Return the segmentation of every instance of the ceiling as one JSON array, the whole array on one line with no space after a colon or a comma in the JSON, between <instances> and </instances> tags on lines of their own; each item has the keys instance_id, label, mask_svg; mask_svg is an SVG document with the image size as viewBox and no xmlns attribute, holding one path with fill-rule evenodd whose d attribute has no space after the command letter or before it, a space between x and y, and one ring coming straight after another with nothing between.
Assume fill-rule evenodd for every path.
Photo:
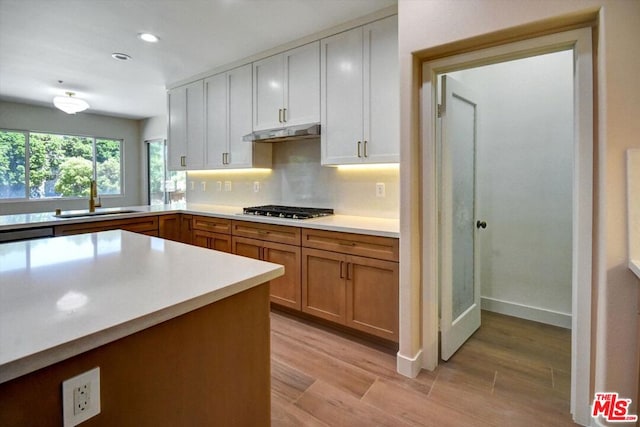
<instances>
[{"instance_id":1,"label":"ceiling","mask_svg":"<svg viewBox=\"0 0 640 427\"><path fill-rule=\"evenodd\" d=\"M395 4L398 0L0 0L0 100L51 106L53 97L72 90L92 106L87 112L136 119L166 114L165 86L190 77ZM140 32L150 32L161 38L160 43L148 44L137 38ZM110 55L115 52L127 53L133 59L128 61L115 61Z\"/></svg>"}]
</instances>

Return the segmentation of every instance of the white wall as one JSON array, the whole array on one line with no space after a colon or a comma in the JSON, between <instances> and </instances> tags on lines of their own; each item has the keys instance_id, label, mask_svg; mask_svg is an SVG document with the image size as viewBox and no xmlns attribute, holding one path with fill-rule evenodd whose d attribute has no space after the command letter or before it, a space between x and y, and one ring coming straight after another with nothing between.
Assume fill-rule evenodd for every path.
<instances>
[{"instance_id":1,"label":"white wall","mask_svg":"<svg viewBox=\"0 0 640 427\"><path fill-rule=\"evenodd\" d=\"M430 173L420 169L418 88L420 80L420 58L444 52L455 42L474 46L474 37L482 37L502 31L494 40L502 40L528 31L550 29L596 17L598 36L595 40L598 51L595 64L597 71L597 144L595 180L593 284L594 304L593 371L595 375L593 385L596 391L615 390L625 397L634 398L636 391L638 282L627 266L627 239L625 167L625 150L640 146L640 78L640 55L635 54L640 36L640 2L612 0L561 0L551 1L471 0L399 0L399 43L401 70L401 205L401 278L400 359L408 361L419 360L421 348L437 344L421 342L421 315L434 308L433 301L421 301L421 269L434 268L434 255L427 252L423 260L420 249L421 223L420 174Z\"/></svg>"},{"instance_id":2,"label":"white wall","mask_svg":"<svg viewBox=\"0 0 640 427\"><path fill-rule=\"evenodd\" d=\"M320 163L320 140L311 139L278 143L273 144L273 158L272 169L255 171L201 171L188 173L187 201L191 203L221 204L241 207L271 203L304 206L333 208L337 214L360 215L397 219L399 210L399 176L397 167L346 168L322 167ZM217 181L232 181L232 192L227 192L217 190ZM386 197L382 198L376 197L375 189L378 182L385 183ZM253 190L254 181L260 181L261 190L257 194ZM206 190L202 191L201 182L206 182ZM190 189L190 181L194 182L194 190Z\"/></svg>"},{"instance_id":3,"label":"white wall","mask_svg":"<svg viewBox=\"0 0 640 427\"><path fill-rule=\"evenodd\" d=\"M571 324L572 206L573 98L573 51L565 51L455 72L449 74L472 89L479 99L477 161L478 218L488 222L488 228L479 232L480 272L483 308L569 328Z\"/></svg>"},{"instance_id":4,"label":"white wall","mask_svg":"<svg viewBox=\"0 0 640 427\"><path fill-rule=\"evenodd\" d=\"M124 140L124 196L105 196L101 199L104 207L140 205L142 201L141 197L142 191L139 172L140 156L140 140L139 121L92 114L84 112L73 115L69 115L56 109L17 103L4 102L0 101L0 128L80 135L107 137ZM75 209L84 209L88 207L87 199L67 200L49 199L51 200L34 200L26 202L0 202L0 215L17 213L53 211L57 208L64 210Z\"/></svg>"}]
</instances>

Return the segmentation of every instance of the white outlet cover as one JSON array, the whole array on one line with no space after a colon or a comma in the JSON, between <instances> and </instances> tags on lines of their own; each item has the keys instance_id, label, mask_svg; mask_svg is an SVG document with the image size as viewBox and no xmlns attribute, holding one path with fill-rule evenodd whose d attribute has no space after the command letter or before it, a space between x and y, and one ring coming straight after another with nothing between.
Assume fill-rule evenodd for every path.
<instances>
[{"instance_id":1,"label":"white outlet cover","mask_svg":"<svg viewBox=\"0 0 640 427\"><path fill-rule=\"evenodd\" d=\"M253 191L257 193L258 192L260 191L260 182L258 181L254 181L253 186Z\"/></svg>"},{"instance_id":2,"label":"white outlet cover","mask_svg":"<svg viewBox=\"0 0 640 427\"><path fill-rule=\"evenodd\" d=\"M101 409L100 400L100 367L95 368L62 382L63 419L63 427L73 427L100 413ZM90 391L90 395L87 400L88 404L83 411L74 411L74 390L85 385L90 385L86 388Z\"/></svg>"},{"instance_id":3,"label":"white outlet cover","mask_svg":"<svg viewBox=\"0 0 640 427\"><path fill-rule=\"evenodd\" d=\"M385 183L376 183L376 196L379 197L385 197L386 193L385 190Z\"/></svg>"},{"instance_id":4,"label":"white outlet cover","mask_svg":"<svg viewBox=\"0 0 640 427\"><path fill-rule=\"evenodd\" d=\"M224 184L224 191L232 191L232 182L230 181L225 181Z\"/></svg>"},{"instance_id":5,"label":"white outlet cover","mask_svg":"<svg viewBox=\"0 0 640 427\"><path fill-rule=\"evenodd\" d=\"M218 191L222 191L222 181L218 181L216 182L217 190Z\"/></svg>"},{"instance_id":6,"label":"white outlet cover","mask_svg":"<svg viewBox=\"0 0 640 427\"><path fill-rule=\"evenodd\" d=\"M203 192L206 191L206 181L203 181L199 184L201 184L201 189Z\"/></svg>"}]
</instances>

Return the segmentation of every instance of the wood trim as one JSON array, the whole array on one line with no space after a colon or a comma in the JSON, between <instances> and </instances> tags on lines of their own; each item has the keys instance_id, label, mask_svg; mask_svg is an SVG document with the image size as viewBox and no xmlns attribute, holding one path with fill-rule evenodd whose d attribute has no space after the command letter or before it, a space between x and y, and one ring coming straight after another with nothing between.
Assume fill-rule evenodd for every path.
<instances>
[{"instance_id":1,"label":"wood trim","mask_svg":"<svg viewBox=\"0 0 640 427\"><path fill-rule=\"evenodd\" d=\"M395 238L365 235L339 232L310 229L302 229L302 246L330 251L391 261L399 261L399 239Z\"/></svg>"}]
</instances>

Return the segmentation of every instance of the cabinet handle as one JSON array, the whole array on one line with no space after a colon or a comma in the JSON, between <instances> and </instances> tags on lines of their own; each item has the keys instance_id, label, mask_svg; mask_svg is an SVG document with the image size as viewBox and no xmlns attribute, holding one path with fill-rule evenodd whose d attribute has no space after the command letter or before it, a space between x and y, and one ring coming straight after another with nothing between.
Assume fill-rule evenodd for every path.
<instances>
[{"instance_id":1,"label":"cabinet handle","mask_svg":"<svg viewBox=\"0 0 640 427\"><path fill-rule=\"evenodd\" d=\"M229 165L230 163L230 154L228 151L226 154L226 164Z\"/></svg>"},{"instance_id":2,"label":"cabinet handle","mask_svg":"<svg viewBox=\"0 0 640 427\"><path fill-rule=\"evenodd\" d=\"M268 235L269 233L269 231L261 230L257 230L258 234L264 235Z\"/></svg>"},{"instance_id":3,"label":"cabinet handle","mask_svg":"<svg viewBox=\"0 0 640 427\"><path fill-rule=\"evenodd\" d=\"M342 246L356 246L356 242L344 241L339 241L339 244Z\"/></svg>"},{"instance_id":4,"label":"cabinet handle","mask_svg":"<svg viewBox=\"0 0 640 427\"><path fill-rule=\"evenodd\" d=\"M182 167L186 167L186 156L181 156L180 161L180 163Z\"/></svg>"},{"instance_id":5,"label":"cabinet handle","mask_svg":"<svg viewBox=\"0 0 640 427\"><path fill-rule=\"evenodd\" d=\"M364 156L365 158L368 157L368 152L367 148L368 142L366 139L364 142Z\"/></svg>"},{"instance_id":6,"label":"cabinet handle","mask_svg":"<svg viewBox=\"0 0 640 427\"><path fill-rule=\"evenodd\" d=\"M260 248L260 260L265 260L266 256L265 258L266 249L267 248L264 247Z\"/></svg>"},{"instance_id":7,"label":"cabinet handle","mask_svg":"<svg viewBox=\"0 0 640 427\"><path fill-rule=\"evenodd\" d=\"M282 110L283 109L279 109L279 113L278 117L279 123L282 123L283 122L282 115L283 117Z\"/></svg>"},{"instance_id":8,"label":"cabinet handle","mask_svg":"<svg viewBox=\"0 0 640 427\"><path fill-rule=\"evenodd\" d=\"M344 263L343 261L340 261L340 266L339 264L340 272L340 278L344 278L344 273L343 269Z\"/></svg>"},{"instance_id":9,"label":"cabinet handle","mask_svg":"<svg viewBox=\"0 0 640 427\"><path fill-rule=\"evenodd\" d=\"M287 110L288 109L284 108L283 108L282 112L283 110L282 116L283 120L282 120L285 124L287 121L286 114Z\"/></svg>"},{"instance_id":10,"label":"cabinet handle","mask_svg":"<svg viewBox=\"0 0 640 427\"><path fill-rule=\"evenodd\" d=\"M351 280L352 278L352 268L353 264L351 263L347 263L347 280Z\"/></svg>"},{"instance_id":11,"label":"cabinet handle","mask_svg":"<svg viewBox=\"0 0 640 427\"><path fill-rule=\"evenodd\" d=\"M357 157L362 157L361 154L361 141L357 141Z\"/></svg>"}]
</instances>

